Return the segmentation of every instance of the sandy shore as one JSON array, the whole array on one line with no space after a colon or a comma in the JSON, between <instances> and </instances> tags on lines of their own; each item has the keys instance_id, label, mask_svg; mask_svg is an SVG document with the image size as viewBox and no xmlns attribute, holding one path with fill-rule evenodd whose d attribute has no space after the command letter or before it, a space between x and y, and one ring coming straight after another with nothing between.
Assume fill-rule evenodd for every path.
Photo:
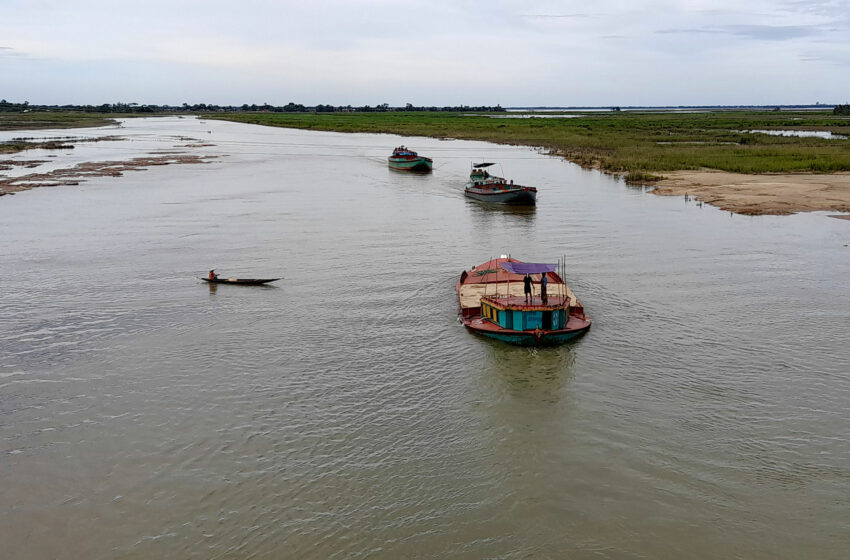
<instances>
[{"instance_id":1,"label":"sandy shore","mask_svg":"<svg viewBox=\"0 0 850 560\"><path fill-rule=\"evenodd\" d=\"M0 176L0 196L20 192L39 187L47 187L67 185L75 185L90 178L107 176L120 177L125 171L133 171L146 169L153 166L176 164L192 164L207 163L215 156L182 155L178 153L166 153L160 152L160 155L152 155L145 157L139 157L124 161L87 162L79 164L73 167L54 170L49 172L28 174L17 177L6 177ZM0 161L0 169L9 168L15 164L26 168L35 167L45 161L33 160L31 161Z\"/></svg>"},{"instance_id":2,"label":"sandy shore","mask_svg":"<svg viewBox=\"0 0 850 560\"><path fill-rule=\"evenodd\" d=\"M664 173L664 179L658 182L654 194L665 196L691 196L698 200L731 212L750 215L785 215L799 212L820 211L850 212L850 173L820 174L771 174L749 175L706 170L669 172Z\"/></svg>"}]
</instances>

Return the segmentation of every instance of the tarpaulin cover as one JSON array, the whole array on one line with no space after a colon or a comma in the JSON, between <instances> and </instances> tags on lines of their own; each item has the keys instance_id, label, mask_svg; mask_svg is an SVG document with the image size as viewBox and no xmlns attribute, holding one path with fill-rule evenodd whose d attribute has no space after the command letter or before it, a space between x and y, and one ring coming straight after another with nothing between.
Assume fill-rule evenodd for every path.
<instances>
[{"instance_id":1,"label":"tarpaulin cover","mask_svg":"<svg viewBox=\"0 0 850 560\"><path fill-rule=\"evenodd\" d=\"M503 269L511 273L524 275L525 274L534 274L550 272L555 272L557 268L557 264L537 263L533 263L513 262L508 261L500 263L500 264Z\"/></svg>"},{"instance_id":2,"label":"tarpaulin cover","mask_svg":"<svg viewBox=\"0 0 850 560\"><path fill-rule=\"evenodd\" d=\"M494 163L490 163L485 162L481 163L473 163L473 167L483 168L484 167L488 167L493 165L497 165Z\"/></svg>"}]
</instances>

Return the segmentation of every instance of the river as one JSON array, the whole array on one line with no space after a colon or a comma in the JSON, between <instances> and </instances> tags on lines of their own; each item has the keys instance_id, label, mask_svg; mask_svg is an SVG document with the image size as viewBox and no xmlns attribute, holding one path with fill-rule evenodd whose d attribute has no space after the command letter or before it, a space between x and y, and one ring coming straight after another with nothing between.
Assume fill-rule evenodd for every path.
<instances>
[{"instance_id":1,"label":"river","mask_svg":"<svg viewBox=\"0 0 850 560\"><path fill-rule=\"evenodd\" d=\"M42 188L0 198L0 540L8 558L458 558L847 558L850 539L850 225L820 213L746 218L678 198L659 197L529 148L435 139L288 130L192 119L161 118L124 121L120 141L91 143L73 157L95 160L130 156L190 138L212 145L192 149L215 158L204 164L159 166L64 187ZM470 334L458 323L455 284L461 271L504 253L526 261L552 262L567 255L567 281L595 323L588 334L572 345L538 350L508 346ZM536 210L491 209L464 198L462 190L472 160L500 161L508 178L540 189ZM388 170L385 157L401 143L435 159L432 175L408 175ZM212 267L224 276L285 277L270 287L209 286L199 280ZM91 129L60 134L103 134Z\"/></svg>"}]
</instances>

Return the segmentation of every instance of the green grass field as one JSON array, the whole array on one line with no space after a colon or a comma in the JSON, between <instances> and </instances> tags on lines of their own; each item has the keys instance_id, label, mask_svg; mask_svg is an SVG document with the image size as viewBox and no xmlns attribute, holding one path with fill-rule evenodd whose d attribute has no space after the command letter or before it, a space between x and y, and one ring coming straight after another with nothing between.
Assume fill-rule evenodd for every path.
<instances>
[{"instance_id":1,"label":"green grass field","mask_svg":"<svg viewBox=\"0 0 850 560\"><path fill-rule=\"evenodd\" d=\"M312 114L308 113L255 113L205 114L205 118L214 118L262 125L326 131L388 133L406 136L447 137L541 147L586 167L598 167L608 172L625 173L632 181L651 181L666 171L707 168L741 173L800 172L826 173L850 170L850 140L774 136L741 132L758 129L817 130L850 135L850 118L834 116L829 112L717 111L704 113L623 112L582 113L576 118L544 118L522 119L492 118L486 115L469 116L461 113L423 113L413 112Z\"/></svg>"}]
</instances>

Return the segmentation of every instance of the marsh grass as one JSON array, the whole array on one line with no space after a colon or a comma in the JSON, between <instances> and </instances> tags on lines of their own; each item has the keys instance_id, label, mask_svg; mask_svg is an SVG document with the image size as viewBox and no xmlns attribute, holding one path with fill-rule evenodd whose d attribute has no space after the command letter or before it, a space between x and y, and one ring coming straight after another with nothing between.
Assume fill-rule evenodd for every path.
<instances>
[{"instance_id":1,"label":"marsh grass","mask_svg":"<svg viewBox=\"0 0 850 560\"><path fill-rule=\"evenodd\" d=\"M26 113L20 112L0 112L0 130L27 130L51 128L73 128L107 126L116 123L115 119L99 114L76 112L39 112L35 111Z\"/></svg>"},{"instance_id":2,"label":"marsh grass","mask_svg":"<svg viewBox=\"0 0 850 560\"><path fill-rule=\"evenodd\" d=\"M755 129L780 130L819 130L850 135L850 119L819 111L782 112L718 111L703 113L670 113L652 112L588 113L576 118L494 119L484 115L469 116L461 113L339 113L323 114L301 113L252 113L206 114L204 118L215 118L262 125L326 131L385 133L407 136L447 137L540 147L586 167L596 167L612 173L622 173L635 182L651 182L667 171L690 170L706 168L740 173L809 172L827 173L850 170L850 140L791 137L743 132Z\"/></svg>"}]
</instances>

